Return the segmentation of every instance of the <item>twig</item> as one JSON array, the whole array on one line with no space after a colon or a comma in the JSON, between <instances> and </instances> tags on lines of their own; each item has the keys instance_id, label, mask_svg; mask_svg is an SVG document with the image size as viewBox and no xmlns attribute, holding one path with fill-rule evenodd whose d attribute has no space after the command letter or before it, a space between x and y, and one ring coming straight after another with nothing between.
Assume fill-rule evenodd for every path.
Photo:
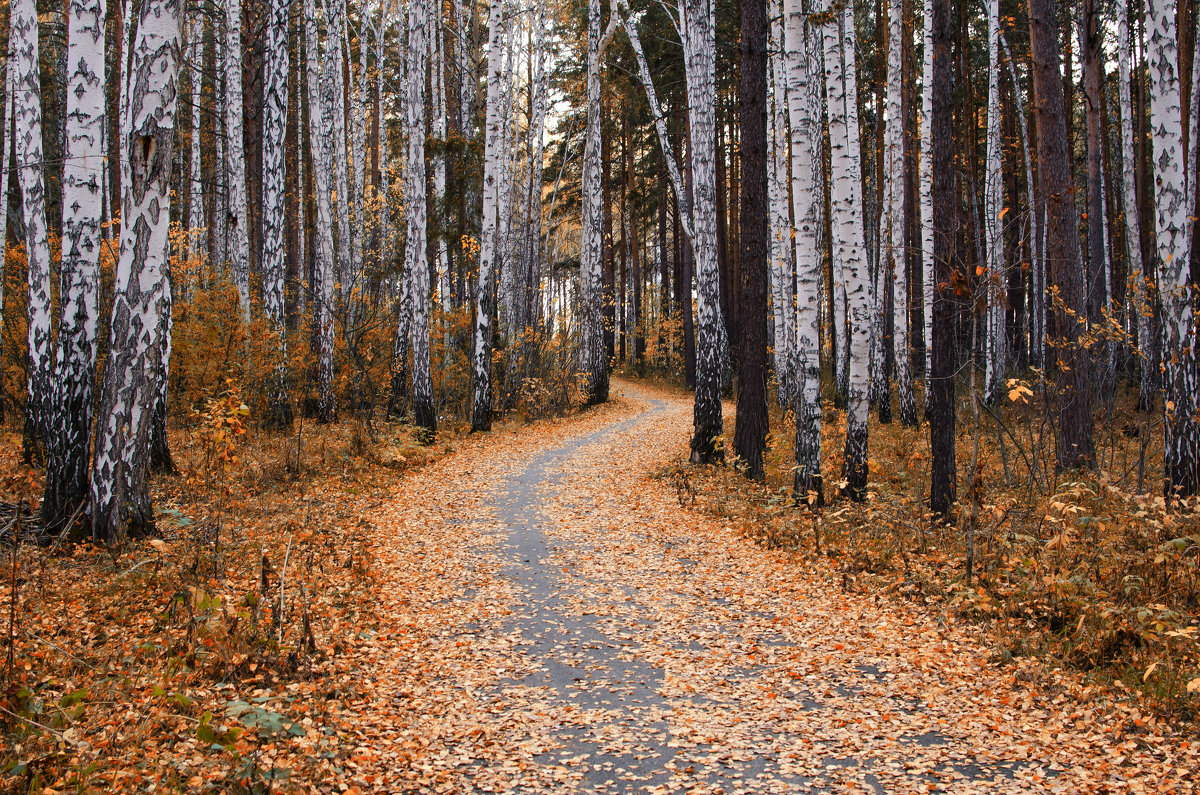
<instances>
[{"instance_id":1,"label":"twig","mask_svg":"<svg viewBox=\"0 0 1200 795\"><path fill-rule=\"evenodd\" d=\"M15 718L31 725L52 733L65 740L66 739L62 732L49 727L10 711L4 707L0 705L0 712L3 712Z\"/></svg>"},{"instance_id":2,"label":"twig","mask_svg":"<svg viewBox=\"0 0 1200 795\"><path fill-rule=\"evenodd\" d=\"M284 614L285 598L286 574L290 552L294 535L294 531L289 533L289 539L281 569L280 576L279 617L278 628L277 645L282 648L282 641Z\"/></svg>"},{"instance_id":3,"label":"twig","mask_svg":"<svg viewBox=\"0 0 1200 795\"><path fill-rule=\"evenodd\" d=\"M10 605L9 644L7 659L8 679L11 683L13 678L15 662L15 615L18 598L17 591L17 572L20 543L20 534L19 529L12 532L14 539L11 564ZM24 499L20 499L17 504L13 517L5 531L11 530L19 519L23 506Z\"/></svg>"}]
</instances>

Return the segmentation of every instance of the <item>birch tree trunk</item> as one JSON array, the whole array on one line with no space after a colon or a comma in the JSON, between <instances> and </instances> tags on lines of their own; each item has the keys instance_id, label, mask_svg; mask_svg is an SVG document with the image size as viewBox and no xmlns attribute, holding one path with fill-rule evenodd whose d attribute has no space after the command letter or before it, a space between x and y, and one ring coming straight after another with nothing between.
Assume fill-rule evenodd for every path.
<instances>
[{"instance_id":1,"label":"birch tree trunk","mask_svg":"<svg viewBox=\"0 0 1200 795\"><path fill-rule=\"evenodd\" d=\"M932 188L934 176L932 170L932 105L933 83L933 0L924 0L921 129L921 143L919 159L919 194L923 288L922 302L925 346L925 371L926 379L925 410L928 415L930 408L933 337L933 303L937 285L934 280L934 252L933 203Z\"/></svg>"},{"instance_id":2,"label":"birch tree trunk","mask_svg":"<svg viewBox=\"0 0 1200 795\"><path fill-rule=\"evenodd\" d=\"M1007 277L1005 270L1004 237L1002 233L1003 186L1002 165L1003 157L1000 128L999 45L999 0L987 0L989 69L988 74L988 109L986 135L986 165L985 170L983 220L985 243L987 289L985 377L984 400L994 405L1004 393L1007 355L1005 310Z\"/></svg>"},{"instance_id":3,"label":"birch tree trunk","mask_svg":"<svg viewBox=\"0 0 1200 795\"><path fill-rule=\"evenodd\" d=\"M206 225L204 206L205 192L202 179L201 138L202 65L203 59L202 37L203 27L202 18L198 13L189 26L188 45L188 57L191 86L192 107L190 145L189 195L187 227L189 231L190 252L193 256L202 251L201 241ZM199 270L195 276L199 280L202 276Z\"/></svg>"},{"instance_id":4,"label":"birch tree trunk","mask_svg":"<svg viewBox=\"0 0 1200 795\"><path fill-rule=\"evenodd\" d=\"M861 199L860 149L853 75L855 68L853 9L848 4L842 16L824 25L826 80L829 102L829 133L831 148L834 242L842 264L848 314L846 346L849 351L846 442L843 473L847 493L855 502L865 499L867 478L870 334L871 311L864 254L865 246Z\"/></svg>"},{"instance_id":5,"label":"birch tree trunk","mask_svg":"<svg viewBox=\"0 0 1200 795\"><path fill-rule=\"evenodd\" d=\"M14 128L12 123L15 96L14 83L14 68L10 65L5 71L5 91L0 111L0 124L3 128L3 133L0 137L3 142L3 149L0 153L0 328L3 328L4 296L5 280L2 275L7 252L7 229L9 206L9 179L12 166L12 157ZM3 419L3 409L0 409L0 419Z\"/></svg>"},{"instance_id":6,"label":"birch tree trunk","mask_svg":"<svg viewBox=\"0 0 1200 795\"><path fill-rule=\"evenodd\" d=\"M889 40L887 96L887 124L885 132L885 155L887 167L887 218L889 231L888 248L894 285L893 338L896 382L901 424L909 428L917 425L911 366L909 324L909 297L906 275L908 257L905 244L905 231L907 227L904 198L905 163L903 142L905 121L902 117L902 55L904 46L901 1L889 0ZM885 260L880 268L888 266Z\"/></svg>"},{"instance_id":7,"label":"birch tree trunk","mask_svg":"<svg viewBox=\"0 0 1200 795\"><path fill-rule=\"evenodd\" d=\"M226 223L230 249L229 255L233 278L239 292L244 322L250 318L249 270L250 266L249 237L246 185L246 162L244 149L243 126L244 108L242 78L242 0L226 0L225 58L224 62L226 138L225 145L227 184Z\"/></svg>"},{"instance_id":8,"label":"birch tree trunk","mask_svg":"<svg viewBox=\"0 0 1200 795\"><path fill-rule=\"evenodd\" d=\"M823 487L821 467L821 434L819 306L823 256L819 242L823 196L819 180L821 153L819 108L815 114L811 96L820 90L820 74L814 71L820 57L821 39L805 17L801 0L786 0L784 36L788 109L791 125L792 200L795 223L795 267L796 271L795 344L791 369L796 382L793 387L796 423L796 470L793 486L793 497L813 505L823 505ZM839 336L839 344L845 345L844 338Z\"/></svg>"},{"instance_id":9,"label":"birch tree trunk","mask_svg":"<svg viewBox=\"0 0 1200 795\"><path fill-rule=\"evenodd\" d=\"M1151 130L1155 170L1156 246L1158 279L1162 305L1162 351L1165 401L1164 436L1164 489L1167 497L1195 495L1200 484L1200 426L1196 420L1198 385L1193 340L1194 328L1187 229L1191 207L1182 134L1183 114L1176 28L1176 5L1168 0L1149 0L1146 13L1149 30L1148 62Z\"/></svg>"},{"instance_id":10,"label":"birch tree trunk","mask_svg":"<svg viewBox=\"0 0 1200 795\"><path fill-rule=\"evenodd\" d=\"M279 336L279 342L275 354L274 384L269 399L266 421L269 427L280 428L291 427L292 416L287 389L287 342L285 324L286 237L286 137L290 59L288 47L288 0L271 0L267 24L266 71L264 79L263 205L262 288L265 313Z\"/></svg>"},{"instance_id":11,"label":"birch tree trunk","mask_svg":"<svg viewBox=\"0 0 1200 795\"><path fill-rule=\"evenodd\" d=\"M333 314L334 290L334 258L332 190L331 178L334 172L332 146L333 112L329 106L334 87L330 81L330 61L338 61L327 57L322 68L318 44L318 23L314 0L305 0L306 64L309 100L309 133L314 162L313 177L316 195L316 210L314 264L314 283L310 288L313 294L314 332L318 350L317 376L318 392L318 416L322 422L331 422L336 416L336 403L333 391L333 358L334 336Z\"/></svg>"},{"instance_id":12,"label":"birch tree trunk","mask_svg":"<svg viewBox=\"0 0 1200 795\"><path fill-rule=\"evenodd\" d=\"M503 133L501 126L507 122L502 116L500 83L504 72L504 0L491 0L489 19L489 39L487 65L487 88L481 232L474 331L473 392L472 431L490 431L493 411L492 402L491 369L493 296L498 238L498 194L502 153L500 149ZM584 235L587 235L587 196L585 187L584 210Z\"/></svg>"},{"instance_id":13,"label":"birch tree trunk","mask_svg":"<svg viewBox=\"0 0 1200 795\"><path fill-rule=\"evenodd\" d=\"M91 429L92 385L97 346L97 312L102 196L101 175L104 169L103 130L105 115L105 74L104 51L105 7L102 0L72 0L68 8L68 86L66 94L66 160L63 167L63 244L60 293L59 358L49 406L51 417L47 442L49 457L42 511L43 523L50 532L60 531L87 500Z\"/></svg>"},{"instance_id":14,"label":"birch tree trunk","mask_svg":"<svg viewBox=\"0 0 1200 795\"><path fill-rule=\"evenodd\" d=\"M332 195L336 220L336 254L335 277L340 287L340 296L343 302L347 301L354 286L353 282L349 206L351 188L347 150L344 62L342 45L345 21L345 0L329 0L326 4L326 37L324 55L323 90L325 94L323 111L330 114L330 123L326 131L334 172Z\"/></svg>"},{"instance_id":15,"label":"birch tree trunk","mask_svg":"<svg viewBox=\"0 0 1200 795\"><path fill-rule=\"evenodd\" d=\"M38 18L34 0L17 0L10 5L10 24L9 47L13 54L10 69L14 73L13 100L13 132L25 231L29 298L27 313L27 336L29 360L26 415L25 460L32 461L37 455L37 448L47 443L50 380L53 364L51 317L50 255L45 202Z\"/></svg>"},{"instance_id":16,"label":"birch tree trunk","mask_svg":"<svg viewBox=\"0 0 1200 795\"><path fill-rule=\"evenodd\" d=\"M601 268L603 223L602 210L603 194L601 182L600 95L599 75L602 46L599 0L588 0L587 120L582 168L582 223L580 253L580 370L583 382L582 389L585 404L590 405L606 401L608 397L608 369L606 360L603 327ZM489 82L489 107L491 87Z\"/></svg>"},{"instance_id":17,"label":"birch tree trunk","mask_svg":"<svg viewBox=\"0 0 1200 795\"><path fill-rule=\"evenodd\" d=\"M170 179L176 106L181 0L145 0L132 54L129 124L130 179L125 187L120 256L116 272L109 350L104 372L91 489L93 536L108 543L153 529L148 478L150 430L160 380L165 372L169 270Z\"/></svg>"},{"instance_id":18,"label":"birch tree trunk","mask_svg":"<svg viewBox=\"0 0 1200 795\"><path fill-rule=\"evenodd\" d=\"M691 460L695 463L707 463L724 458L721 443L723 424L721 396L723 324L720 314L717 251L715 36L715 7L710 0L683 0L680 4L689 108L694 231L693 250L696 266L698 332L694 419Z\"/></svg>"},{"instance_id":19,"label":"birch tree trunk","mask_svg":"<svg viewBox=\"0 0 1200 795\"><path fill-rule=\"evenodd\" d=\"M793 285L795 273L795 249L789 210L788 171L789 145L787 123L787 56L785 50L785 24L781 0L773 0L771 7L772 55L770 62L769 170L770 236L771 244L770 265L770 281L774 330L774 364L776 375L777 399L781 407L789 407L793 401L794 375L791 370L795 335Z\"/></svg>"},{"instance_id":20,"label":"birch tree trunk","mask_svg":"<svg viewBox=\"0 0 1200 795\"><path fill-rule=\"evenodd\" d=\"M367 76L367 47L362 32L365 22L360 24L359 45L359 69L356 77L352 65L348 70L351 77L350 93L352 112L350 118L352 151L351 194L348 198L353 210L350 228L350 255L351 285L362 288L364 284L363 257L363 241L365 230L364 214L366 139L365 97ZM345 23L346 60L348 65L352 64L352 54L349 30L349 19Z\"/></svg>"},{"instance_id":21,"label":"birch tree trunk","mask_svg":"<svg viewBox=\"0 0 1200 795\"><path fill-rule=\"evenodd\" d=\"M433 403L430 350L429 304L430 289L427 255L425 141L426 132L425 97L428 45L426 38L429 12L427 0L408 0L408 52L406 117L408 144L406 206L408 218L405 259L411 309L412 397L416 425L422 429L421 440L432 442L437 423Z\"/></svg>"}]
</instances>

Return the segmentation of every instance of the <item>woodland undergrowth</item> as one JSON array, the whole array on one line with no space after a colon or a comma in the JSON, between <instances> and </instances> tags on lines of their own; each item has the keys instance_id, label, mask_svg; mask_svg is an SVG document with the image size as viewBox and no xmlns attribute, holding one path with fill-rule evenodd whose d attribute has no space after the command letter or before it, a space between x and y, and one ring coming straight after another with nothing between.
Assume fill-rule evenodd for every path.
<instances>
[{"instance_id":1,"label":"woodland undergrowth","mask_svg":"<svg viewBox=\"0 0 1200 795\"><path fill-rule=\"evenodd\" d=\"M176 472L154 477L157 536L114 548L84 544L0 544L3 691L0 695L0 792L97 792L139 789L264 792L279 787L296 774L307 780L335 778L354 750L340 746L324 718L356 685L343 652L375 631L374 592L379 587L369 540L373 510L393 492L401 473L452 451L461 436L454 429L443 431L434 445L419 445L409 425L377 422L369 432L359 419L324 427L300 418L289 434L259 431L239 390L232 383L173 426L170 437ZM10 427L0 448L0 501L30 507L40 491L40 476L19 462L20 438Z\"/></svg>"},{"instance_id":2,"label":"woodland undergrowth","mask_svg":"<svg viewBox=\"0 0 1200 795\"><path fill-rule=\"evenodd\" d=\"M1011 380L1004 405L981 408L976 423L967 397L960 394L957 454L959 500L952 522L936 522L927 510L929 489L928 424L914 429L871 421L868 501L858 504L838 496L845 414L824 400L822 468L826 478L825 507L814 511L792 499L794 425L791 415L773 405L765 482L749 483L730 466L695 467L682 463L664 475L673 481L681 502L722 518L766 547L791 551L798 566L817 566L837 588L916 603L978 626L988 636L996 666L1027 656L1042 659L1047 667L1078 671L1140 706L1181 721L1200 720L1200 516L1196 500L1168 505L1161 494L1161 416L1136 412L1136 389L1118 395L1098 410L1095 435L1099 465L1093 470L1054 473L1054 435L1033 384ZM732 449L733 415L727 413L725 449Z\"/></svg>"}]
</instances>

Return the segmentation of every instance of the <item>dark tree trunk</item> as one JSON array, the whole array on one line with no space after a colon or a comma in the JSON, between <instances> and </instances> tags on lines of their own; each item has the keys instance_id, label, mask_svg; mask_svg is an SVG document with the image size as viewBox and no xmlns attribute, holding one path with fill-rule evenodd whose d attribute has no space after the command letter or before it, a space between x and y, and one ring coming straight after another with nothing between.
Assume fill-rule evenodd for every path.
<instances>
[{"instance_id":1,"label":"dark tree trunk","mask_svg":"<svg viewBox=\"0 0 1200 795\"><path fill-rule=\"evenodd\" d=\"M739 105L741 129L740 164L741 185L738 240L740 244L739 293L737 393L737 409L734 445L736 458L745 466L745 476L755 479L763 478L763 456L768 428L767 399L767 263L769 242L768 213L766 82L767 50L767 17L765 0L745 0L742 5L741 23Z\"/></svg>"},{"instance_id":2,"label":"dark tree trunk","mask_svg":"<svg viewBox=\"0 0 1200 795\"><path fill-rule=\"evenodd\" d=\"M1088 196L1086 222L1088 245L1087 318L1095 329L1102 323L1106 295L1105 286L1105 250L1102 218L1103 214L1101 138L1101 62L1099 24L1099 11L1095 0L1085 0L1083 5L1084 43L1082 54L1083 66L1087 153L1086 158Z\"/></svg>"},{"instance_id":3,"label":"dark tree trunk","mask_svg":"<svg viewBox=\"0 0 1200 795\"><path fill-rule=\"evenodd\" d=\"M931 137L932 209L934 246L932 340L929 406L932 463L931 486L931 510L942 518L948 518L956 496L954 373L955 368L954 293L951 283L954 242L953 131L950 51L951 47L950 0L932 0L932 33L933 55Z\"/></svg>"},{"instance_id":4,"label":"dark tree trunk","mask_svg":"<svg viewBox=\"0 0 1200 795\"><path fill-rule=\"evenodd\" d=\"M1057 462L1059 469L1071 469L1089 464L1093 455L1089 391L1091 387L1087 353L1080 350L1084 310L1084 290L1078 245L1078 219L1072 186L1064 99L1059 60L1056 0L1028 0L1035 105L1038 134L1038 170L1048 215L1047 254L1052 285L1059 291L1053 310L1055 345L1053 349L1059 362L1056 387L1059 417Z\"/></svg>"}]
</instances>

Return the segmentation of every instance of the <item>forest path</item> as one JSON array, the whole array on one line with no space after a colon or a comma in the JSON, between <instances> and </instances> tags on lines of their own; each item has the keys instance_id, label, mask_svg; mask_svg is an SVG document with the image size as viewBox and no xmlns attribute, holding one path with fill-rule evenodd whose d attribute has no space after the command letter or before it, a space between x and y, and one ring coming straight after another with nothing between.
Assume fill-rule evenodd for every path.
<instances>
[{"instance_id":1,"label":"forest path","mask_svg":"<svg viewBox=\"0 0 1200 795\"><path fill-rule=\"evenodd\" d=\"M355 649L369 675L343 707L357 780L368 789L440 792L585 792L982 791L1123 789L1137 776L1159 785L1175 772L1152 744L1117 741L1100 710L986 663L990 653L963 631L940 623L935 616L847 593L781 555L744 540L713 518L681 507L664 469L684 455L691 428L691 401L674 393L618 382L614 402L573 419L470 440L459 451L413 475L380 517L375 549L384 578L378 591L384 632Z\"/></svg>"}]
</instances>

